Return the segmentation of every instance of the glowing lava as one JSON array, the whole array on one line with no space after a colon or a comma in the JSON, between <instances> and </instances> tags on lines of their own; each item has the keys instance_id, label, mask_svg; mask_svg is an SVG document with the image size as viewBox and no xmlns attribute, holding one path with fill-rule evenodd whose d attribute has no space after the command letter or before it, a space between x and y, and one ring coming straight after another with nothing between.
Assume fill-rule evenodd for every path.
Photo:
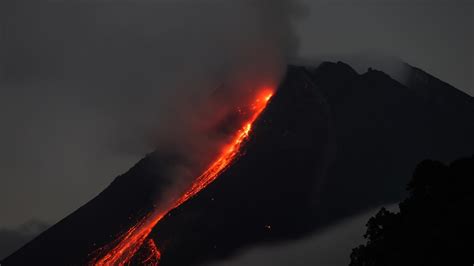
<instances>
[{"instance_id":1,"label":"glowing lava","mask_svg":"<svg viewBox=\"0 0 474 266\"><path fill-rule=\"evenodd\" d=\"M152 230L159 221L168 213L182 204L195 195L212 182L226 169L239 154L242 145L248 137L251 131L254 122L265 108L273 94L273 90L266 88L260 91L256 99L249 109L250 117L236 133L228 145L224 147L221 153L209 166L201 175L196 178L190 186L169 208L164 211L158 212L153 212L144 217L136 224L110 244L98 250L97 253L102 253L101 257L92 260L91 265L127 265L146 241L150 255L141 264L148 265L157 265L161 257L161 254L152 239L147 239ZM105 255L101 252L108 251Z\"/></svg>"},{"instance_id":2,"label":"glowing lava","mask_svg":"<svg viewBox=\"0 0 474 266\"><path fill-rule=\"evenodd\" d=\"M148 266L153 266L158 264L161 257L161 254L152 239L148 239L148 240L146 243L149 254L142 262L143 265Z\"/></svg>"}]
</instances>

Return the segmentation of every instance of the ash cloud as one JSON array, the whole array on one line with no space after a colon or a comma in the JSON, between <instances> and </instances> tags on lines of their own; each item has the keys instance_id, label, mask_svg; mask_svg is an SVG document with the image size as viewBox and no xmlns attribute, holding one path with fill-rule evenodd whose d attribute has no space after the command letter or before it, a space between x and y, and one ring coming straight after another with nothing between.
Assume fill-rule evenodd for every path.
<instances>
[{"instance_id":1,"label":"ash cloud","mask_svg":"<svg viewBox=\"0 0 474 266\"><path fill-rule=\"evenodd\" d=\"M13 225L33 217L53 222L84 203L104 188L113 177L127 169L136 160L156 147L191 147L199 151L214 139L203 139L197 136L208 136L209 131L198 121L216 122L228 112L224 106L233 106L247 97L252 86L277 84L287 60L295 54L297 43L292 26L293 19L302 15L298 2L286 0L188 1L119 1L83 0L56 1L6 0L0 4L2 15L0 22L2 30L0 80L0 117L4 124L0 136L0 142L3 148L0 154L0 173L3 177L0 193L0 210L6 219L2 223Z\"/></svg>"}]
</instances>

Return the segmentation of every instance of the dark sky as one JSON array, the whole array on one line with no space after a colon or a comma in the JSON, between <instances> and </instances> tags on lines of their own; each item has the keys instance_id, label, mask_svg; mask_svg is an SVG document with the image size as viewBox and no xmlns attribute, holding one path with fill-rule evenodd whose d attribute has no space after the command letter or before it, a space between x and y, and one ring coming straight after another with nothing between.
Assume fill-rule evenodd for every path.
<instances>
[{"instance_id":1,"label":"dark sky","mask_svg":"<svg viewBox=\"0 0 474 266\"><path fill-rule=\"evenodd\" d=\"M5 0L0 4L2 37L2 75L0 81L0 118L2 122L0 134L0 227L15 227L30 220L38 220L54 223L86 202L102 190L114 177L127 169L151 148L146 137L154 129L167 124L174 111L173 106L183 94L192 97L217 86L222 76L228 76L235 69L252 62L269 47L282 57L272 63L272 51L265 55L259 66L264 69L277 65L289 58L348 60L358 64L360 72L373 63L390 73L389 63L377 59L379 55L397 57L429 72L474 96L474 37L474 5L473 1L409 0L337 0L305 1L293 10L291 1L268 1L255 9L247 7L249 1L243 0L227 5L218 4L214 1L171 1L149 0L138 5L114 4L110 1L58 1L48 4L30 0Z\"/></svg>"}]
</instances>

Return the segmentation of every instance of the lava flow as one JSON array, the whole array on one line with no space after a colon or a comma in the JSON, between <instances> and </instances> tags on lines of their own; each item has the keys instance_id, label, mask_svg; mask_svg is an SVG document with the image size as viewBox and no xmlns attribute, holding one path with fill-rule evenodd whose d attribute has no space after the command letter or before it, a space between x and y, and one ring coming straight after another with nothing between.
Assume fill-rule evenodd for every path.
<instances>
[{"instance_id":1,"label":"lava flow","mask_svg":"<svg viewBox=\"0 0 474 266\"><path fill-rule=\"evenodd\" d=\"M143 218L136 224L110 244L96 251L103 254L100 257L93 259L90 264L99 266L102 265L127 265L146 241L150 251L150 256L142 263L148 265L157 265L160 259L161 254L152 239L148 237L155 225L168 213L182 204L195 195L212 182L226 169L239 154L242 145L249 136L253 124L265 108L273 94L273 90L265 88L258 94L256 99L249 109L250 117L236 133L228 145L225 146L221 153L209 166L202 174L197 177L189 187L170 207L163 211L150 213Z\"/></svg>"},{"instance_id":2,"label":"lava flow","mask_svg":"<svg viewBox=\"0 0 474 266\"><path fill-rule=\"evenodd\" d=\"M161 254L152 239L148 239L147 243L147 247L149 254L147 257L142 260L142 264L146 266L153 266L158 264L161 257Z\"/></svg>"}]
</instances>

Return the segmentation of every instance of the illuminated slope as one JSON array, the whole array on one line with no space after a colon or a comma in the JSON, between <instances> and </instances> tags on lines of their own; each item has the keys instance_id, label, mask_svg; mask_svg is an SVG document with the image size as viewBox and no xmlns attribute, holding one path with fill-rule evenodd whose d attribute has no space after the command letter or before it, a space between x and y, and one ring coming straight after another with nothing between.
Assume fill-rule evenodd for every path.
<instances>
[{"instance_id":1,"label":"illuminated slope","mask_svg":"<svg viewBox=\"0 0 474 266\"><path fill-rule=\"evenodd\" d=\"M227 253L254 243L275 239L286 240L291 231L297 230L297 235L306 230L313 220L307 218L309 211L306 203L316 178L314 168L321 167L318 163L324 155L327 141L327 116L317 90L308 79L303 68L290 67L285 79L274 93L269 104L251 127L251 134L246 137L237 157L228 168L224 169L216 180L208 184L206 188L170 212L156 224L149 236L141 238L142 243L128 245L128 254L139 253L131 258L129 265L152 265L158 256L144 262L151 254L148 239L153 239L160 253L160 266L181 265L199 265ZM69 215L32 241L2 261L2 265L86 265L100 260L110 251L119 245L125 237L129 238L133 235L146 235L146 218L156 215L156 207L166 208L157 204L156 199L166 195L169 178L167 174L170 165L184 165L182 154L170 150L157 150L147 155L125 173L119 176L103 191L93 199ZM231 118L231 124L222 124L218 129L227 136L230 145L239 128L245 129L245 121L251 120L252 109L242 106L241 110ZM288 217L307 217L303 219L288 219ZM271 235L265 225L271 224ZM231 147L223 147L223 153ZM246 103L253 102L250 97Z\"/></svg>"},{"instance_id":2,"label":"illuminated slope","mask_svg":"<svg viewBox=\"0 0 474 266\"><path fill-rule=\"evenodd\" d=\"M150 233L157 223L170 211L185 202L199 192L218 177L220 173L226 169L239 154L242 145L249 135L253 124L265 108L273 93L273 90L264 87L259 93L257 98L251 106L249 111L251 115L250 117L237 132L230 143L225 147L219 157L199 176L195 180L187 190L168 208L165 211L153 212L144 217L143 219L133 226L116 240L107 246L99 249L97 253L101 253L105 251L105 255L92 259L91 264L96 265L125 265L130 262L137 252L142 246ZM149 243L151 242L153 247L156 247L150 238ZM158 250L155 254L160 254Z\"/></svg>"}]
</instances>

